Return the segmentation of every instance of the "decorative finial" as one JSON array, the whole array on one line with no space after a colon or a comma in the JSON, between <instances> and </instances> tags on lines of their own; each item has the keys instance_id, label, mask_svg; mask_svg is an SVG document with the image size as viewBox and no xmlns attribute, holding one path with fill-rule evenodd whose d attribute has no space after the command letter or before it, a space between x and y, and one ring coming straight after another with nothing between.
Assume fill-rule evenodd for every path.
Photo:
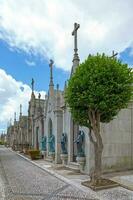
<instances>
[{"instance_id":1,"label":"decorative finial","mask_svg":"<svg viewBox=\"0 0 133 200\"><path fill-rule=\"evenodd\" d=\"M38 96L39 102L39 108L40 106L40 101L41 95L40 92Z\"/></svg>"},{"instance_id":2,"label":"decorative finial","mask_svg":"<svg viewBox=\"0 0 133 200\"><path fill-rule=\"evenodd\" d=\"M22 115L22 104L20 104L20 118Z\"/></svg>"},{"instance_id":3,"label":"decorative finial","mask_svg":"<svg viewBox=\"0 0 133 200\"><path fill-rule=\"evenodd\" d=\"M51 59L50 58L50 62L49 66L51 67L54 63L55 62Z\"/></svg>"},{"instance_id":4,"label":"decorative finial","mask_svg":"<svg viewBox=\"0 0 133 200\"><path fill-rule=\"evenodd\" d=\"M34 91L34 82L35 84L33 77L32 79L31 85L32 87L32 94Z\"/></svg>"},{"instance_id":5,"label":"decorative finial","mask_svg":"<svg viewBox=\"0 0 133 200\"><path fill-rule=\"evenodd\" d=\"M41 94L39 92L38 98L40 99L41 98Z\"/></svg>"},{"instance_id":6,"label":"decorative finial","mask_svg":"<svg viewBox=\"0 0 133 200\"><path fill-rule=\"evenodd\" d=\"M49 66L50 68L50 86L51 86L55 85L53 83L53 66L54 62L51 58L50 60Z\"/></svg>"},{"instance_id":7,"label":"decorative finial","mask_svg":"<svg viewBox=\"0 0 133 200\"><path fill-rule=\"evenodd\" d=\"M16 122L16 112L14 112L14 122Z\"/></svg>"}]
</instances>

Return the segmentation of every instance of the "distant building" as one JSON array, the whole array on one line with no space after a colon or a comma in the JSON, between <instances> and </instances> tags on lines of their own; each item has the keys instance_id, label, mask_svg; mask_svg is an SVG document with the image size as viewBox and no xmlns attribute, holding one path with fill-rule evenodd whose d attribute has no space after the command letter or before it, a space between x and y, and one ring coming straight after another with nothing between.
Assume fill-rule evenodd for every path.
<instances>
[{"instance_id":1,"label":"distant building","mask_svg":"<svg viewBox=\"0 0 133 200\"><path fill-rule=\"evenodd\" d=\"M2 143L6 143L7 139L7 135L3 132L2 133L0 136L0 140Z\"/></svg>"}]
</instances>

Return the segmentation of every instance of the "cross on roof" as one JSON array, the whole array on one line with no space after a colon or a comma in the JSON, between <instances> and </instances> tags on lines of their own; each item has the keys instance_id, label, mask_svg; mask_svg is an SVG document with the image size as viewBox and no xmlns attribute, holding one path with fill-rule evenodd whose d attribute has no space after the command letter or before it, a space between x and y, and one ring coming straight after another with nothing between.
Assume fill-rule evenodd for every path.
<instances>
[{"instance_id":1,"label":"cross on roof","mask_svg":"<svg viewBox=\"0 0 133 200\"><path fill-rule=\"evenodd\" d=\"M51 58L50 60L50 62L49 66L52 67L54 62Z\"/></svg>"},{"instance_id":2,"label":"cross on roof","mask_svg":"<svg viewBox=\"0 0 133 200\"><path fill-rule=\"evenodd\" d=\"M113 55L109 58L114 58L118 55L117 51L116 54L113 49L112 54Z\"/></svg>"},{"instance_id":3,"label":"cross on roof","mask_svg":"<svg viewBox=\"0 0 133 200\"><path fill-rule=\"evenodd\" d=\"M76 54L78 50L77 47L77 31L80 27L80 24L74 23L74 29L72 33L72 34L74 37L74 50Z\"/></svg>"}]
</instances>

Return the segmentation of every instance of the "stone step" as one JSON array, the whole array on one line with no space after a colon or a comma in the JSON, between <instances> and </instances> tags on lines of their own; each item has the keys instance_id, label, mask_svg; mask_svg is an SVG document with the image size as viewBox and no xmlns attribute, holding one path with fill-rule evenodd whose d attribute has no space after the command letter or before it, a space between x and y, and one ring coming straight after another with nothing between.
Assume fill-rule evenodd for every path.
<instances>
[{"instance_id":1,"label":"stone step","mask_svg":"<svg viewBox=\"0 0 133 200\"><path fill-rule=\"evenodd\" d=\"M79 173L80 171L80 165L78 163L74 162L70 162L70 163L67 164L69 165L66 165L67 168L75 172Z\"/></svg>"},{"instance_id":2,"label":"stone step","mask_svg":"<svg viewBox=\"0 0 133 200\"><path fill-rule=\"evenodd\" d=\"M45 159L45 161L52 162L52 161L51 157L48 157L48 155Z\"/></svg>"}]
</instances>

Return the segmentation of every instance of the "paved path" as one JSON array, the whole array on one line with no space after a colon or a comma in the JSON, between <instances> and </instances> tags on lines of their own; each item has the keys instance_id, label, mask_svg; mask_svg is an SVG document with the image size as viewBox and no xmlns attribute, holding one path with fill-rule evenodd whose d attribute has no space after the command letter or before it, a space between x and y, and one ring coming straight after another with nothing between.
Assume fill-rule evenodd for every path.
<instances>
[{"instance_id":1,"label":"paved path","mask_svg":"<svg viewBox=\"0 0 133 200\"><path fill-rule=\"evenodd\" d=\"M70 200L68 199L75 200L92 200L96 199L92 194L88 195L90 194L84 192L80 190L76 187L71 185L60 179L39 168L31 163L22 158L13 152L5 148L0 148L0 200L46 200L48 199L55 200L59 199L64 200Z\"/></svg>"}]
</instances>

